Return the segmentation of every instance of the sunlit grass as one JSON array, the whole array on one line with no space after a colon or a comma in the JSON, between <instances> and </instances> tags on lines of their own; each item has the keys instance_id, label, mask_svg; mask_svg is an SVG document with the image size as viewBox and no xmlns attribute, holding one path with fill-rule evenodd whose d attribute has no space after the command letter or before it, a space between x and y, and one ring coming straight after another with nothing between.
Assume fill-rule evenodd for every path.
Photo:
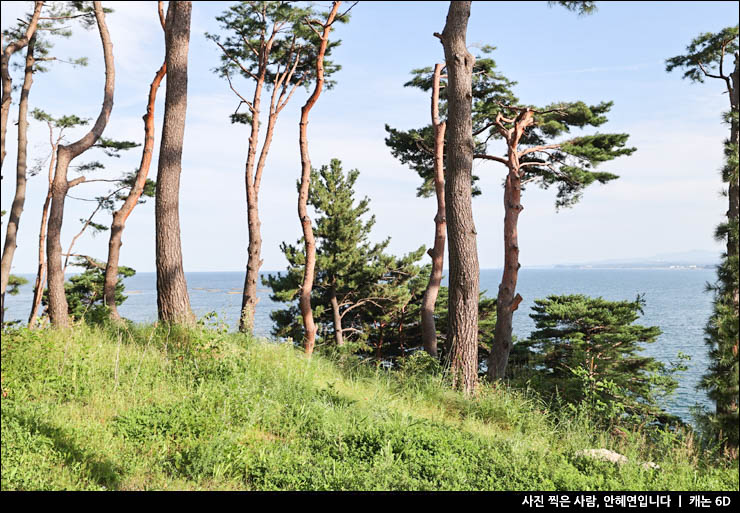
<instances>
[{"instance_id":1,"label":"sunlit grass","mask_svg":"<svg viewBox=\"0 0 740 513\"><path fill-rule=\"evenodd\" d=\"M467 399L450 389L443 371L426 372L410 365L403 371L388 371L343 355L306 357L289 344L277 344L215 330L134 326L102 329L79 325L68 331L11 331L2 336L2 489L142 489L473 490L538 489L579 490L738 490L737 467L710 460L686 437L652 438L641 432L625 432L617 436L593 426L585 414L560 418L532 393L484 385L475 399ZM578 449L607 447L627 456L632 462L621 466L577 458ZM661 471L645 470L639 463L650 460L660 465Z\"/></svg>"}]
</instances>

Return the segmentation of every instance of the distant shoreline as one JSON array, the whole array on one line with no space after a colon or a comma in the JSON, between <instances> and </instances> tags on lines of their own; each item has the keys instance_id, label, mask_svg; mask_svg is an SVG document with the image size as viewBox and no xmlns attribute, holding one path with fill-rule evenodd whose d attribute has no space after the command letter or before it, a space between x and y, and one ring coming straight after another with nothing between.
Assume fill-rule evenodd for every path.
<instances>
[{"instance_id":1,"label":"distant shoreline","mask_svg":"<svg viewBox=\"0 0 740 513\"><path fill-rule=\"evenodd\" d=\"M522 265L520 272L527 270L715 270L718 264L646 264L615 264L611 265L605 264L598 265L580 264L530 265ZM192 274L222 274L245 273L244 268L239 270L207 271L185 271L185 275ZM23 277L36 277L36 272L16 272L12 274ZM260 271L260 275L285 272L285 268L280 270L270 270ZM502 267L495 268L481 268L480 271L501 271ZM137 271L137 275L148 274L155 274L157 271ZM82 272L67 272L64 276L74 276Z\"/></svg>"}]
</instances>

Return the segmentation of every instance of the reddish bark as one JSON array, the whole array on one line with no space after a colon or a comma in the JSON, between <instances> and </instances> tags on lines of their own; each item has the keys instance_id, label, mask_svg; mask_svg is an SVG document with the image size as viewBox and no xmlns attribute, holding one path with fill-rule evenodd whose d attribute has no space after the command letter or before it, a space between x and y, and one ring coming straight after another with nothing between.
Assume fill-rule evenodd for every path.
<instances>
[{"instance_id":1,"label":"reddish bark","mask_svg":"<svg viewBox=\"0 0 740 513\"><path fill-rule=\"evenodd\" d=\"M255 79L255 89L251 103L238 93L229 80L230 87L234 92L250 110L252 118L245 171L245 183L247 207L248 247L248 258L243 292L239 328L241 332L253 332L255 310L258 302L257 287L259 272L263 262L261 258L261 222L259 216L259 189L267 155L272 141L274 128L278 115L288 102L299 85L303 82L303 78L298 79L292 89L289 87L300 58L300 52L296 52L294 40L285 60L285 69L275 75L271 97L266 131L259 158L255 164L259 135L261 96L270 59L273 43L282 25L273 25L272 33L267 40L262 35L258 55L258 68L256 76L250 72L221 44L217 43L227 57Z\"/></svg>"},{"instance_id":2,"label":"reddish bark","mask_svg":"<svg viewBox=\"0 0 740 513\"><path fill-rule=\"evenodd\" d=\"M343 346L344 342L343 337L342 321L342 317L340 314L338 301L336 295L336 289L332 286L330 290L330 300L332 309L334 329L335 340L337 347Z\"/></svg>"},{"instance_id":3,"label":"reddish bark","mask_svg":"<svg viewBox=\"0 0 740 513\"><path fill-rule=\"evenodd\" d=\"M513 314L522 299L516 292L519 267L519 252L517 228L519 215L523 209L521 202L521 183L522 173L519 160L522 155L517 149L524 131L534 123L534 111L522 108L520 113L515 120L510 120L515 124L512 129L506 131L500 123L503 117L498 115L499 130L505 138L508 150L506 163L508 172L505 183L504 198L505 217L504 222L504 268L497 299L497 318L493 346L488 359L488 374L491 379L503 378L512 346L512 328Z\"/></svg>"},{"instance_id":4,"label":"reddish bark","mask_svg":"<svg viewBox=\"0 0 740 513\"><path fill-rule=\"evenodd\" d=\"M315 241L310 217L308 216L307 205L310 183L311 164L308 149L307 133L308 115L321 93L324 82L324 68L323 61L327 46L329 33L341 2L334 1L333 6L323 27L316 63L316 84L313 92L301 109L301 117L299 127L299 142L302 170L298 202L298 215L300 220L305 241L305 264L304 275L300 291L299 304L304 326L304 343L305 353L310 356L314 350L316 329L310 301L313 284L315 268Z\"/></svg>"},{"instance_id":5,"label":"reddish bark","mask_svg":"<svg viewBox=\"0 0 740 513\"><path fill-rule=\"evenodd\" d=\"M166 74L166 62L164 62L157 72L150 86L146 112L143 117L145 128L145 140L140 164L134 185L120 209L113 213L113 220L111 226L104 280L104 300L109 309L111 319L115 321L120 319L115 299L115 289L118 282L118 274L120 251L122 244L122 236L126 221L137 204L143 192L147 179L152 159L152 155L155 138L155 125L154 112L157 92L162 80ZM159 2L158 9L162 28L165 29L165 22L162 10L162 2Z\"/></svg>"},{"instance_id":6,"label":"reddish bark","mask_svg":"<svg viewBox=\"0 0 740 513\"><path fill-rule=\"evenodd\" d=\"M69 145L58 146L56 166L52 186L52 196L47 241L48 279L49 298L48 311L51 323L56 327L65 327L69 325L68 307L64 287L64 274L61 263L61 245L60 241L65 199L69 188L84 181L84 176L68 182L67 175L69 166L72 160L93 146L102 134L107 124L113 105L115 75L112 46L101 3L96 1L94 7L103 49L106 75L103 104L99 115L93 127L83 138Z\"/></svg>"},{"instance_id":7,"label":"reddish bark","mask_svg":"<svg viewBox=\"0 0 740 513\"><path fill-rule=\"evenodd\" d=\"M50 122L48 123L49 129L49 138L52 149L48 174L48 189L47 194L42 211L42 215L39 233L39 261L36 279L34 289L34 294L31 311L28 324L29 328L33 328L36 322L46 280L46 274L47 266L45 256L46 233L49 208L52 196L52 188L54 167L56 154L61 138L61 131L55 143L53 136L53 130Z\"/></svg>"},{"instance_id":8,"label":"reddish bark","mask_svg":"<svg viewBox=\"0 0 740 513\"><path fill-rule=\"evenodd\" d=\"M421 326L423 347L432 356L437 356L437 338L434 313L438 293L441 285L446 237L445 194L444 161L444 141L446 126L446 122L440 122L439 115L439 93L441 72L444 64L435 64L433 77L431 107L431 115L435 138L434 155L434 183L437 202L437 212L434 219L435 225L435 233L434 246L428 252L432 260L432 268L428 284L422 299L421 312Z\"/></svg>"},{"instance_id":9,"label":"reddish bark","mask_svg":"<svg viewBox=\"0 0 740 513\"><path fill-rule=\"evenodd\" d=\"M272 92L269 116L264 140L252 179L249 158L253 166L254 158L253 152L248 154L246 178L248 226L249 241L248 246L248 259L242 303L242 312L240 318L240 331L252 332L254 325L254 318L256 306L259 300L257 293L257 284L259 277L259 271L263 263L261 255L262 238L258 204L261 179L272 140L275 125L280 112L291 98L294 91L303 82L302 78L295 83L293 88L289 91L288 87L299 60L299 55L296 54L293 67L286 66L285 72L277 74ZM256 109L254 120L258 117L259 99L255 97L254 105ZM253 134L258 133L253 124ZM250 136L250 148L253 141Z\"/></svg>"}]
</instances>

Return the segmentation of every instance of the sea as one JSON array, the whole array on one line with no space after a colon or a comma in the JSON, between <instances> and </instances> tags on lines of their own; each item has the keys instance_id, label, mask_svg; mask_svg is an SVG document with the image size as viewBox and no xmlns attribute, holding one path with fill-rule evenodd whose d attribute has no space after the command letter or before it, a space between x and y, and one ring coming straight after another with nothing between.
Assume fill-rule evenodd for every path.
<instances>
[{"instance_id":1,"label":"sea","mask_svg":"<svg viewBox=\"0 0 740 513\"><path fill-rule=\"evenodd\" d=\"M534 329L534 323L529 315L535 299L544 298L551 294L581 294L613 300L634 300L639 293L645 300L644 315L636 322L645 326L657 326L663 331L656 342L645 346L644 354L666 362L677 361L678 352L689 354L688 369L678 377L679 385L674 395L666 405L667 410L688 422L692 421L691 408L696 405L712 407L705 393L695 388L709 364L704 339L704 328L712 310L712 294L705 292L705 284L715 280L715 270L704 268L595 269L589 268L524 268L520 270L517 291L524 298L513 318L513 332L518 339L525 339ZM193 312L200 317L213 311L234 330L237 326L240 311L244 272L188 272L186 276ZM124 281L128 298L119 308L121 315L135 322L153 322L157 319L156 274L142 272ZM32 286L35 276L20 274L30 282L21 287L18 296L6 296L6 320L20 319L27 320L32 299ZM269 337L272 327L270 312L284 306L269 299L269 289L260 287L255 317L255 331L258 336ZM480 287L489 297L495 297L502 273L501 269L485 269L480 272Z\"/></svg>"}]
</instances>

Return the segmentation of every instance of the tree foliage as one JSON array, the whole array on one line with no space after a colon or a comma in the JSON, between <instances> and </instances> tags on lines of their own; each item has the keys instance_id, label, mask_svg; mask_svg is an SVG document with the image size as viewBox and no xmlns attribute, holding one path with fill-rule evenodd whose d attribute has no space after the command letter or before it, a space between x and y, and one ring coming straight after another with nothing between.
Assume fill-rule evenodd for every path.
<instances>
[{"instance_id":1,"label":"tree foliage","mask_svg":"<svg viewBox=\"0 0 740 513\"><path fill-rule=\"evenodd\" d=\"M738 25L731 27L727 27L716 33L702 33L691 42L686 48L686 54L676 56L666 60L666 71L670 72L676 69L684 69L683 78L696 82L703 83L708 74L717 76L726 75L724 57L728 55L736 55L739 49L738 42Z\"/></svg>"},{"instance_id":2,"label":"tree foliage","mask_svg":"<svg viewBox=\"0 0 740 513\"><path fill-rule=\"evenodd\" d=\"M82 273L71 277L64 285L68 306L68 312L71 318L75 320L83 319L88 322L95 323L102 323L109 319L108 309L104 302L104 295L105 263L85 255L75 255L71 265L85 269ZM124 293L125 288L123 278L133 277L136 273L134 269L119 265L118 274L119 278L116 285L115 294L116 305L120 305L128 298ZM48 298L46 290L41 302L45 307L48 303Z\"/></svg>"},{"instance_id":3,"label":"tree foliage","mask_svg":"<svg viewBox=\"0 0 740 513\"><path fill-rule=\"evenodd\" d=\"M518 344L517 356L520 366L524 362L532 374L532 382L542 393L570 404L578 404L589 400L592 407L603 407L602 413L609 412L616 417L601 419L607 422L622 422L627 417L641 421L660 420L676 420L661 410L661 401L678 386L671 373L683 368L679 365L671 367L651 357L642 355L643 344L655 343L661 331L657 326L647 327L634 324L642 313L645 302L640 295L633 301L611 301L579 295L550 296L536 301L531 316L537 327L528 340Z\"/></svg>"},{"instance_id":4,"label":"tree foliage","mask_svg":"<svg viewBox=\"0 0 740 513\"><path fill-rule=\"evenodd\" d=\"M473 132L478 132L484 128L491 116L498 112L500 103L516 103L517 99L513 94L512 89L516 82L511 81L496 70L496 62L489 56L496 48L491 46L482 46L476 58L473 74L472 92L473 96ZM386 124L385 129L389 136L385 140L393 156L416 172L423 181L417 190L417 197L430 197L434 195L434 131L431 125L405 131L393 128ZM412 78L403 86L417 88L428 93L432 89L433 71L432 66L411 70ZM439 107L440 117L444 119L447 113L446 81L443 77L440 81L440 103ZM482 192L475 184L480 177L473 175L473 195L477 196ZM482 151L485 146L485 141L475 139L476 152ZM491 137L498 138L498 134L492 134Z\"/></svg>"},{"instance_id":5,"label":"tree foliage","mask_svg":"<svg viewBox=\"0 0 740 513\"><path fill-rule=\"evenodd\" d=\"M740 224L736 218L729 219L718 226L715 232L716 239L734 246L736 250L733 254L723 253L721 262L717 267L717 281L707 285L707 290L714 295L713 310L705 329L708 352L710 364L699 385L716 405L715 412L700 412L700 422L707 434L730 447L737 448L740 443L740 435L738 406L740 363L738 352L738 345L740 338L740 317L737 300L737 288L740 281L740 263L737 250L740 239ZM738 146L728 139L725 143L725 164L722 169L723 178L726 183L738 179ZM730 113L737 124L737 111Z\"/></svg>"},{"instance_id":6,"label":"tree foliage","mask_svg":"<svg viewBox=\"0 0 740 513\"><path fill-rule=\"evenodd\" d=\"M414 263L421 258L424 247L400 259L383 253L389 242L389 238L379 243L371 243L369 237L376 218L363 219L369 211L369 199L354 200L354 186L360 171L352 170L345 174L338 159L333 159L330 164L312 172L309 203L317 213L314 229L317 242L315 279L311 300L320 340L325 342L333 333L334 325L330 302L331 295L335 294L342 319L342 328L349 340L365 343L370 336L369 322L366 314L373 306L377 315L390 315L407 304L410 296L401 291L402 285L421 271ZM271 300L288 303L295 302L301 286L305 257L298 240L298 245L281 244L281 249L290 264L285 274L269 275L262 281L273 290ZM272 332L275 336L300 340L302 332L301 317L296 304L270 314L276 326Z\"/></svg>"},{"instance_id":7,"label":"tree foliage","mask_svg":"<svg viewBox=\"0 0 740 513\"><path fill-rule=\"evenodd\" d=\"M355 200L354 191L359 172L355 170L344 173L339 160L333 159L329 165L313 171L309 204L317 211L314 230L317 241L317 257L315 283L312 295L312 306L318 329L319 343L330 344L334 331L333 317L330 303L332 291L336 295L345 338L351 348L387 360L402 356L420 345L421 334L419 307L429 276L430 267L417 264L424 254L424 246L401 257L384 253L391 239L370 243L370 234L375 221L374 215L369 217L369 198ZM288 272L265 277L262 282L272 289L271 300L290 304L287 308L272 312L271 317L275 324L273 336L299 341L302 335L301 319L296 300L301 283L305 256L301 250L299 245L282 244L281 248L289 263ZM486 348L492 339L495 322L495 300L481 296L480 305L479 341ZM439 339L443 344L447 331L447 287L441 287L435 310Z\"/></svg>"},{"instance_id":8,"label":"tree foliage","mask_svg":"<svg viewBox=\"0 0 740 513\"><path fill-rule=\"evenodd\" d=\"M738 286L740 279L738 256L739 231L738 192L740 179L738 169L738 146L739 142L738 69L740 65L740 43L738 25L727 27L716 33L702 33L686 47L686 53L666 60L666 71L684 70L683 78L700 83L709 78L722 80L730 101L730 110L723 114L723 121L730 126L730 138L724 142L724 164L721 170L722 179L727 188L723 193L729 198L729 207L726 220L719 224L715 231L715 239L725 243L726 250L717 269L717 278L714 284L707 284L707 290L713 293L713 311L705 328L705 342L708 348L710 364L699 385L715 404L715 412L698 411L699 424L707 436L736 452L740 440L738 406L738 375L740 367L738 354L740 315L738 300ZM734 71L728 69L727 55L734 55L735 63Z\"/></svg>"},{"instance_id":9,"label":"tree foliage","mask_svg":"<svg viewBox=\"0 0 740 513\"><path fill-rule=\"evenodd\" d=\"M44 73L50 71L50 65L56 62L60 62L74 66L85 66L89 63L87 57L58 57L53 55L54 37L70 38L73 34L71 23L77 22L83 28L88 30L94 27L96 22L91 2L56 2L45 2L35 31L34 62L33 73ZM27 12L24 20L20 20L14 25L2 31L3 41L14 41L20 39L25 33L32 14ZM14 70L22 70L25 66L19 62L12 62L10 67ZM113 9L103 8L104 12L113 12ZM21 86L14 84L14 89Z\"/></svg>"},{"instance_id":10,"label":"tree foliage","mask_svg":"<svg viewBox=\"0 0 740 513\"><path fill-rule=\"evenodd\" d=\"M242 1L230 6L226 11L216 18L227 35L206 33L206 37L222 48L221 64L212 71L227 79L232 87L231 77L237 74L248 81L257 81L263 70L265 87L282 89L287 92L294 85L309 86L315 76L316 51L319 45L319 36L307 25L306 20L324 16L312 6L300 7L293 2L281 1ZM341 44L341 40L328 42L324 61L325 87L330 88L335 84L329 77L340 69L340 65L327 60L332 50ZM254 113L250 110L239 112L241 105L248 102L242 100L235 112L230 116L232 123L250 124ZM279 77L290 67L293 71L282 84ZM348 21L346 16L337 19L341 22Z\"/></svg>"}]
</instances>

